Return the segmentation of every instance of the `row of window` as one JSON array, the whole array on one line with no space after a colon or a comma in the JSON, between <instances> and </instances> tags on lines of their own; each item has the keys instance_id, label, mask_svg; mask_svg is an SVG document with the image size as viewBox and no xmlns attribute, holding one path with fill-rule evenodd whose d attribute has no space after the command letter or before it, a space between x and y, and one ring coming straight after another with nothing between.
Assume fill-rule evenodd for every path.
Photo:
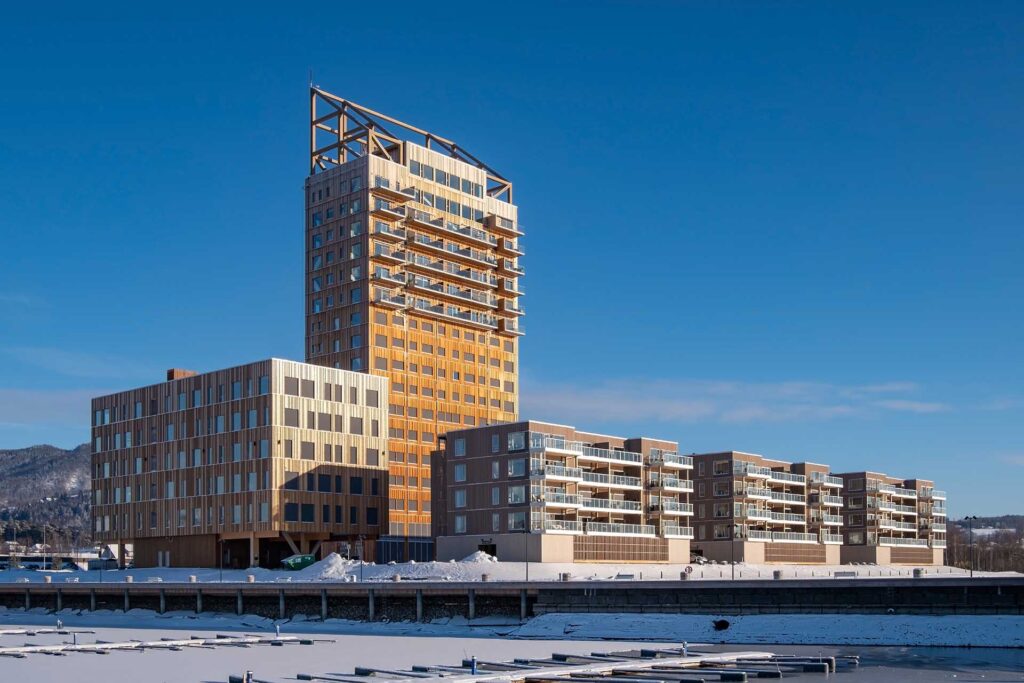
<instances>
[{"instance_id":1,"label":"row of window","mask_svg":"<svg viewBox=\"0 0 1024 683\"><path fill-rule=\"evenodd\" d=\"M340 218L349 215L353 215L363 211L363 201L361 197L355 197L351 201L341 202L338 206L337 217ZM334 219L336 214L333 205L321 211L315 211L311 213L311 219L310 223L313 228L320 227L325 221ZM353 231L352 237L362 233ZM338 232L341 237L345 236L343 232ZM360 222L356 221L353 225Z\"/></svg>"},{"instance_id":2,"label":"row of window","mask_svg":"<svg viewBox=\"0 0 1024 683\"><path fill-rule=\"evenodd\" d=\"M506 514L507 525L505 529L501 529L501 514L496 512L491 514L491 532L521 532L526 530L527 526L527 513L524 511L513 511ZM465 514L456 514L454 517L454 534L465 534L467 531L467 519Z\"/></svg>"},{"instance_id":3,"label":"row of window","mask_svg":"<svg viewBox=\"0 0 1024 683\"><path fill-rule=\"evenodd\" d=\"M319 520L316 516L316 505L305 503L287 503L283 505L284 522L297 523L313 523L342 525L347 524L343 515L343 506L338 505L332 506L324 504L320 506L321 510ZM379 513L377 507L367 507L365 524L369 526L379 526ZM359 524L359 508L355 506L349 506L347 523L353 526ZM332 521L331 512L333 506L334 513Z\"/></svg>"},{"instance_id":4,"label":"row of window","mask_svg":"<svg viewBox=\"0 0 1024 683\"><path fill-rule=\"evenodd\" d=\"M259 410L251 409L246 412L244 422L242 411L235 411L230 414L230 430L226 415L208 415L205 421L198 417L193 420L193 437L218 434L256 428L270 425L269 407L263 406L261 422ZM117 432L94 436L93 453L147 445L144 439L145 431L137 431ZM148 444L180 440L189 438L187 421L183 421L179 423L169 422L165 425L162 435L158 430L156 425L150 425Z\"/></svg>"},{"instance_id":5,"label":"row of window","mask_svg":"<svg viewBox=\"0 0 1024 683\"><path fill-rule=\"evenodd\" d=\"M353 405L360 405L360 394L359 387L350 384L347 393L343 385L325 382L321 384L321 392L317 396L315 380L284 376L284 391L285 395L339 402L346 402ZM379 407L379 390L366 388L363 395L364 399L362 404L371 407Z\"/></svg>"},{"instance_id":6,"label":"row of window","mask_svg":"<svg viewBox=\"0 0 1024 683\"><path fill-rule=\"evenodd\" d=\"M132 461L115 459L94 464L93 479L105 479L113 476L138 475L142 473L202 466L204 462L204 449L194 447L190 460L185 450L179 450L177 454L165 453L162 464L159 456L151 454L146 458L137 455ZM223 464L227 462L239 462L245 459L264 459L270 456L270 444L267 439L242 444L237 442L230 444L230 451L223 445L208 447L205 451L205 465Z\"/></svg>"},{"instance_id":7,"label":"row of window","mask_svg":"<svg viewBox=\"0 0 1024 683\"><path fill-rule=\"evenodd\" d=\"M508 433L506 439L507 452L518 452L526 449L526 431L517 431ZM463 436L453 440L452 445L452 454L456 457L466 456L466 440ZM501 452L501 438L499 433L493 433L491 436L490 445L491 453L495 454ZM525 464L525 459L520 459Z\"/></svg>"},{"instance_id":8,"label":"row of window","mask_svg":"<svg viewBox=\"0 0 1024 683\"><path fill-rule=\"evenodd\" d=\"M349 194L360 190L364 187L362 175L357 175L348 179L344 179L340 181L338 186L339 194ZM330 198L331 194L331 185L328 183L322 187L311 190L309 200L311 204L315 202Z\"/></svg>"},{"instance_id":9,"label":"row of window","mask_svg":"<svg viewBox=\"0 0 1024 683\"><path fill-rule=\"evenodd\" d=\"M165 393L162 413L167 413L217 404L230 400L238 400L256 395L254 392L257 386L259 395L267 395L270 390L269 377L264 375L257 378L249 378L244 382L236 380L229 385L221 384L208 384L204 392L202 388L195 388L190 391L179 391L176 396L172 393ZM150 398L149 413L143 411L144 405L142 401L137 401L132 405L123 404L95 410L93 418L93 426L107 425L114 422L153 416L160 414L158 398Z\"/></svg>"},{"instance_id":10,"label":"row of window","mask_svg":"<svg viewBox=\"0 0 1024 683\"><path fill-rule=\"evenodd\" d=\"M411 174L432 182L435 182L448 188L460 191L478 198L483 198L483 185L458 176L415 160L409 160L409 170Z\"/></svg>"},{"instance_id":11,"label":"row of window","mask_svg":"<svg viewBox=\"0 0 1024 683\"><path fill-rule=\"evenodd\" d=\"M95 505L141 502L164 499L185 498L192 496L217 495L255 491L270 488L270 474L268 470L262 470L262 477L259 471L237 472L228 477L224 475L194 478L190 495L187 478L165 481L162 487L155 481L148 482L148 486L143 483L121 487L98 487L92 492Z\"/></svg>"},{"instance_id":12,"label":"row of window","mask_svg":"<svg viewBox=\"0 0 1024 683\"><path fill-rule=\"evenodd\" d=\"M283 489L288 490L323 493L344 494L346 491L344 485L345 476L338 474L333 475L312 472L308 472L303 475L295 471L285 471ZM364 476L348 474L348 493L352 495L364 495ZM380 479L376 477L369 477L369 495L380 495Z\"/></svg>"},{"instance_id":13,"label":"row of window","mask_svg":"<svg viewBox=\"0 0 1024 683\"><path fill-rule=\"evenodd\" d=\"M230 507L218 506L216 519L214 516L215 506L208 506L205 526L213 531L229 524L236 526L243 524L243 506L237 504ZM179 529L187 527L189 509L179 508L164 515L164 529L170 532L173 523ZM95 531L98 533L118 531L118 515L103 515L95 517ZM125 532L144 532L142 511L136 513L134 530L130 526L128 513L123 513L120 518L121 530ZM191 527L203 527L202 507L192 507L191 512ZM269 502L260 502L258 508L259 522L265 523L269 521ZM153 530L158 528L158 511L150 510L148 529ZM245 524L253 524L253 503L245 505ZM231 513L230 522L226 518L226 510Z\"/></svg>"}]
</instances>

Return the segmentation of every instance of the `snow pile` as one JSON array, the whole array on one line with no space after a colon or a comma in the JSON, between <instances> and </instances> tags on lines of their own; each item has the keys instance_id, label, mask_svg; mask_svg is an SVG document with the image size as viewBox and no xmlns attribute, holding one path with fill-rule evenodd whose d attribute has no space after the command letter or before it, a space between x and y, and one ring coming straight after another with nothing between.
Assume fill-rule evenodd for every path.
<instances>
[{"instance_id":1,"label":"snow pile","mask_svg":"<svg viewBox=\"0 0 1024 683\"><path fill-rule=\"evenodd\" d=\"M302 580L336 580L347 581L352 569L358 569L359 561L342 558L339 554L332 552L322 560L298 572L296 577Z\"/></svg>"},{"instance_id":2,"label":"snow pile","mask_svg":"<svg viewBox=\"0 0 1024 683\"><path fill-rule=\"evenodd\" d=\"M497 558L483 551L479 550L462 559L461 562L466 563L494 563L499 562Z\"/></svg>"}]
</instances>

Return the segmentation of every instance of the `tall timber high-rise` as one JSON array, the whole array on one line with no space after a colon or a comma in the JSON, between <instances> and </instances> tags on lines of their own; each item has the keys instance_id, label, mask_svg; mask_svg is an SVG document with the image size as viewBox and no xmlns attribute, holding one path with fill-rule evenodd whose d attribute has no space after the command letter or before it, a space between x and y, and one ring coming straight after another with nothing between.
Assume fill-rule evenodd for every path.
<instances>
[{"instance_id":1,"label":"tall timber high-rise","mask_svg":"<svg viewBox=\"0 0 1024 683\"><path fill-rule=\"evenodd\" d=\"M380 560L431 559L431 522L430 453L437 448L437 437L451 430L516 420L518 411L518 342L522 332L520 236L511 182L453 142L313 87L310 92L310 172L305 185L306 280L305 284L306 360L311 363L383 376L390 380L388 528L380 540L377 556Z\"/></svg>"}]
</instances>

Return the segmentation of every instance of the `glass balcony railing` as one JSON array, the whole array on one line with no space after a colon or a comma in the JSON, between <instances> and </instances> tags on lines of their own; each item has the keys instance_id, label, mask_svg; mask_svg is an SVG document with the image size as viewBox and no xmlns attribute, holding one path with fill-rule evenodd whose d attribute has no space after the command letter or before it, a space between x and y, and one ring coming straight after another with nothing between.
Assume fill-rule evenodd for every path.
<instances>
[{"instance_id":1,"label":"glass balcony railing","mask_svg":"<svg viewBox=\"0 0 1024 683\"><path fill-rule=\"evenodd\" d=\"M833 476L818 472L813 472L811 475L811 482L819 485L840 488L844 487L842 478Z\"/></svg>"},{"instance_id":2,"label":"glass balcony railing","mask_svg":"<svg viewBox=\"0 0 1024 683\"><path fill-rule=\"evenodd\" d=\"M770 498L772 493L770 489L766 488L752 487L747 487L745 490L746 496L750 497L761 498Z\"/></svg>"},{"instance_id":3,"label":"glass balcony railing","mask_svg":"<svg viewBox=\"0 0 1024 683\"><path fill-rule=\"evenodd\" d=\"M623 487L638 488L642 485L640 478L620 475L610 475L592 472L583 472L583 483L613 487Z\"/></svg>"},{"instance_id":4,"label":"glass balcony railing","mask_svg":"<svg viewBox=\"0 0 1024 683\"><path fill-rule=\"evenodd\" d=\"M693 468L693 458L690 456L684 456L674 452L665 451L661 449L652 448L648 458L648 463L653 466L661 465L669 467L673 467L691 469Z\"/></svg>"},{"instance_id":5,"label":"glass balcony railing","mask_svg":"<svg viewBox=\"0 0 1024 683\"><path fill-rule=\"evenodd\" d=\"M803 525L806 524L806 520L805 516L800 514L769 511L769 519L773 521L782 522L789 524L799 524Z\"/></svg>"},{"instance_id":6,"label":"glass balcony railing","mask_svg":"<svg viewBox=\"0 0 1024 683\"><path fill-rule=\"evenodd\" d=\"M777 470L770 470L769 480L774 481L789 483L800 485L806 485L806 478L802 475L789 473Z\"/></svg>"},{"instance_id":7,"label":"glass balcony railing","mask_svg":"<svg viewBox=\"0 0 1024 683\"><path fill-rule=\"evenodd\" d=\"M581 501L584 508L609 510L635 512L641 512L641 504L635 501L595 498L582 498Z\"/></svg>"},{"instance_id":8,"label":"glass balcony railing","mask_svg":"<svg viewBox=\"0 0 1024 683\"><path fill-rule=\"evenodd\" d=\"M674 538L693 539L694 535L693 528L684 526L674 525L662 525L661 528L662 535L667 538Z\"/></svg>"},{"instance_id":9,"label":"glass balcony railing","mask_svg":"<svg viewBox=\"0 0 1024 683\"><path fill-rule=\"evenodd\" d=\"M805 504L806 498L804 495L773 491L771 491L769 496L771 500L781 502L787 502L799 504Z\"/></svg>"},{"instance_id":10,"label":"glass balcony railing","mask_svg":"<svg viewBox=\"0 0 1024 683\"><path fill-rule=\"evenodd\" d=\"M879 536L877 540L879 545L884 546L896 546L919 547L928 547L928 539L890 537L886 536Z\"/></svg>"},{"instance_id":11,"label":"glass balcony railing","mask_svg":"<svg viewBox=\"0 0 1024 683\"><path fill-rule=\"evenodd\" d=\"M541 519L531 521L531 527L533 531L541 531L555 533L578 534L582 533L582 522L575 520L568 520L553 518Z\"/></svg>"},{"instance_id":12,"label":"glass balcony railing","mask_svg":"<svg viewBox=\"0 0 1024 683\"><path fill-rule=\"evenodd\" d=\"M771 540L778 542L790 542L815 543L819 540L817 534L794 532L771 532Z\"/></svg>"},{"instance_id":13,"label":"glass balcony railing","mask_svg":"<svg viewBox=\"0 0 1024 683\"><path fill-rule=\"evenodd\" d=\"M694 489L692 481L673 477L661 477L651 477L648 484L653 488L665 488L688 492L692 492Z\"/></svg>"},{"instance_id":14,"label":"glass balcony railing","mask_svg":"<svg viewBox=\"0 0 1024 683\"><path fill-rule=\"evenodd\" d=\"M607 535L655 536L655 527L651 525L592 522L588 521L584 525L584 531L586 534Z\"/></svg>"},{"instance_id":15,"label":"glass balcony railing","mask_svg":"<svg viewBox=\"0 0 1024 683\"><path fill-rule=\"evenodd\" d=\"M833 534L822 532L820 536L821 542L824 544L832 544L830 545L842 544L843 540L843 536L840 534Z\"/></svg>"},{"instance_id":16,"label":"glass balcony railing","mask_svg":"<svg viewBox=\"0 0 1024 683\"><path fill-rule=\"evenodd\" d=\"M934 548L943 548L947 547L945 539L932 539L930 545Z\"/></svg>"},{"instance_id":17,"label":"glass balcony railing","mask_svg":"<svg viewBox=\"0 0 1024 683\"><path fill-rule=\"evenodd\" d=\"M877 487L878 492L887 493L893 496L902 497L912 497L916 498L917 494L916 490L899 487L893 485L880 483Z\"/></svg>"},{"instance_id":18,"label":"glass balcony railing","mask_svg":"<svg viewBox=\"0 0 1024 683\"><path fill-rule=\"evenodd\" d=\"M827 506L840 507L844 505L842 496L838 496L822 495L820 499L823 505Z\"/></svg>"},{"instance_id":19,"label":"glass balcony railing","mask_svg":"<svg viewBox=\"0 0 1024 683\"><path fill-rule=\"evenodd\" d=\"M574 494L570 494L557 490L553 490L549 489L542 492L533 493L533 500L547 504L565 506L580 506L580 496Z\"/></svg>"},{"instance_id":20,"label":"glass balcony railing","mask_svg":"<svg viewBox=\"0 0 1024 683\"><path fill-rule=\"evenodd\" d=\"M772 472L770 468L755 465L751 463L736 461L733 462L733 472L737 475L744 475L758 477L770 477Z\"/></svg>"},{"instance_id":21,"label":"glass balcony railing","mask_svg":"<svg viewBox=\"0 0 1024 683\"><path fill-rule=\"evenodd\" d=\"M531 462L531 476L548 477L579 480L583 478L583 472L581 468L575 468L552 464L546 464L534 458Z\"/></svg>"},{"instance_id":22,"label":"glass balcony railing","mask_svg":"<svg viewBox=\"0 0 1024 683\"><path fill-rule=\"evenodd\" d=\"M892 529L908 531L916 531L918 527L915 523L898 521L889 519L880 519L878 523L879 528L888 529Z\"/></svg>"},{"instance_id":23,"label":"glass balcony railing","mask_svg":"<svg viewBox=\"0 0 1024 683\"><path fill-rule=\"evenodd\" d=\"M548 448L570 451L586 458L614 460L634 464L642 464L642 457L640 453L592 447L578 441L571 441L561 437L538 433L530 433L530 450L542 450Z\"/></svg>"}]
</instances>

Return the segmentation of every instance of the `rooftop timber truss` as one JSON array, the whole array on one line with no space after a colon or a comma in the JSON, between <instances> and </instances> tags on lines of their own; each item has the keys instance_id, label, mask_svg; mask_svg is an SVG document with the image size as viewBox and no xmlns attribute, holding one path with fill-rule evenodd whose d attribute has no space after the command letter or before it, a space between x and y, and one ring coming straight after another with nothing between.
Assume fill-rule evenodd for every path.
<instances>
[{"instance_id":1,"label":"rooftop timber truss","mask_svg":"<svg viewBox=\"0 0 1024 683\"><path fill-rule=\"evenodd\" d=\"M483 170L487 177L486 193L503 201L512 202L512 183L492 168L454 142L334 95L314 86L310 86L310 173L314 174L370 153L400 163L405 164L403 141L408 141L445 154Z\"/></svg>"}]
</instances>

